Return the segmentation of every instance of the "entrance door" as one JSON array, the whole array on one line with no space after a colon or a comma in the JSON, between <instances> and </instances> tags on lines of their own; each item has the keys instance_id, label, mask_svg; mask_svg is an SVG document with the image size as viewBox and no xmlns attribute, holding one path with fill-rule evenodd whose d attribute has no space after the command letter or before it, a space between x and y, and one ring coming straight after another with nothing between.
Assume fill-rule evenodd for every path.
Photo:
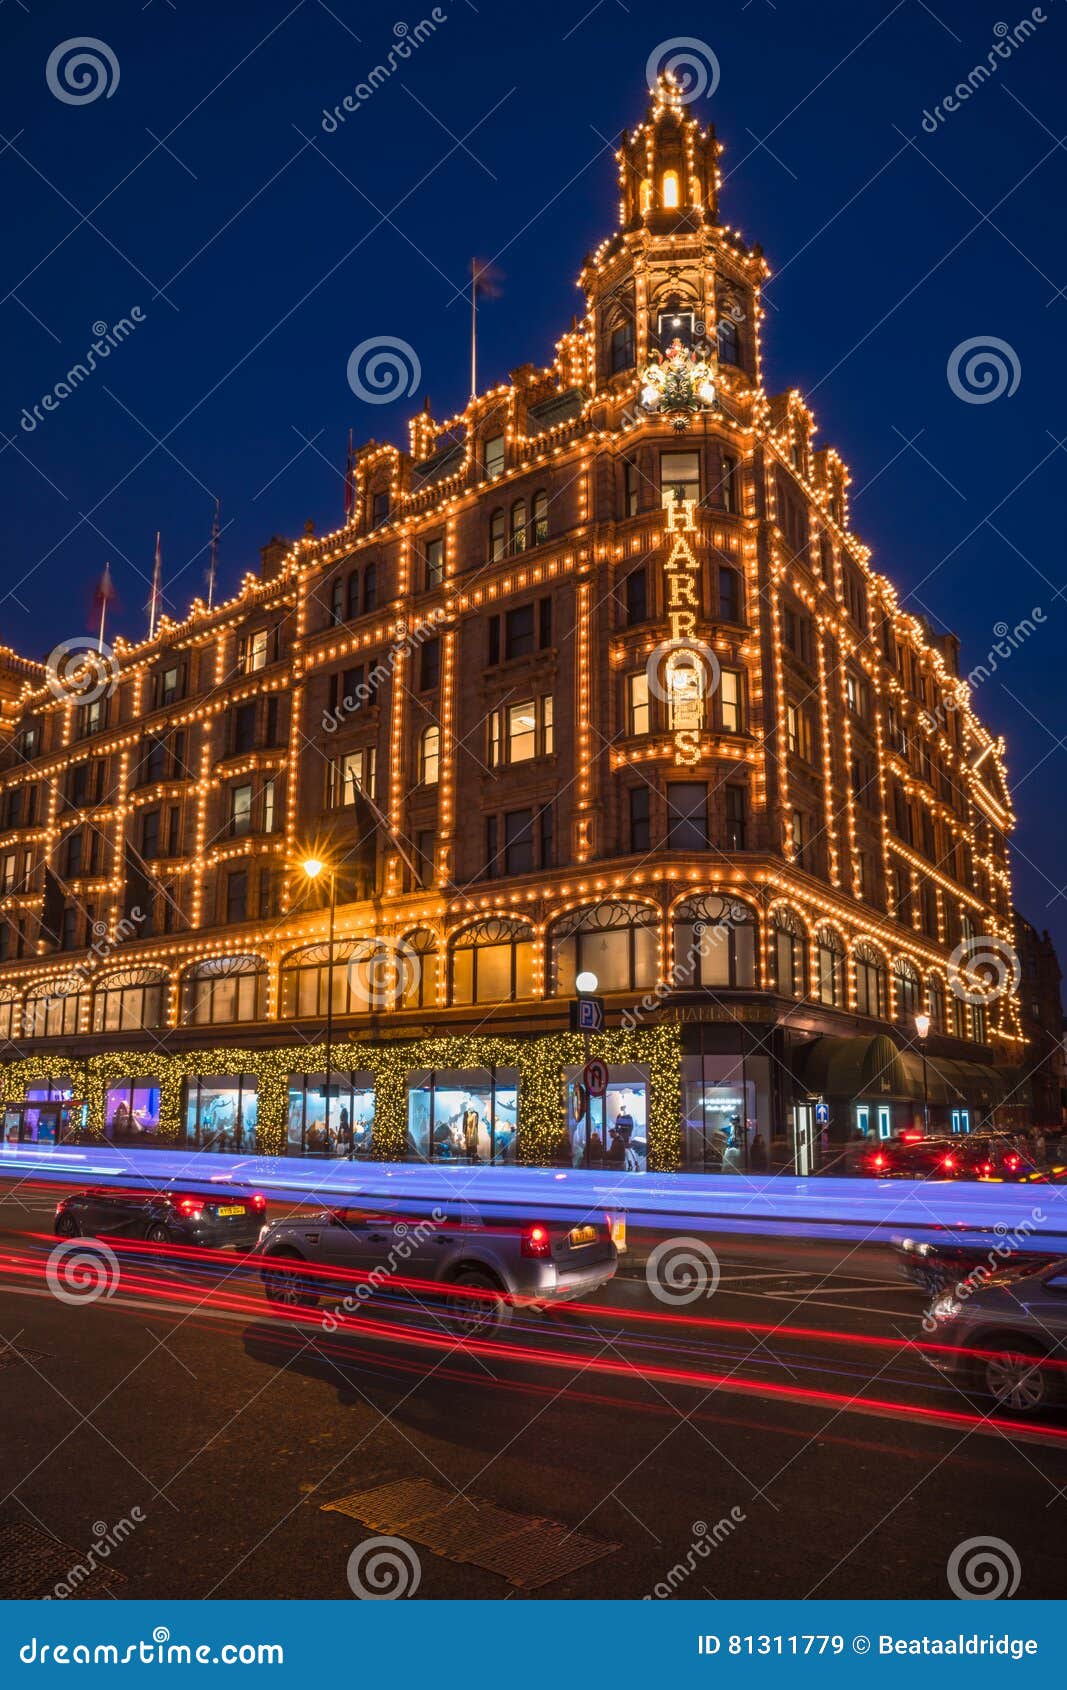
<instances>
[{"instance_id":1,"label":"entrance door","mask_svg":"<svg viewBox=\"0 0 1067 1690\"><path fill-rule=\"evenodd\" d=\"M891 1136L892 1126L891 1110L889 1106L878 1106L877 1113L878 1136L881 1141Z\"/></svg>"},{"instance_id":2,"label":"entrance door","mask_svg":"<svg viewBox=\"0 0 1067 1690\"><path fill-rule=\"evenodd\" d=\"M951 1122L953 1133L969 1134L971 1130L971 1122L970 1111L966 1109L957 1109L952 1111Z\"/></svg>"},{"instance_id":3,"label":"entrance door","mask_svg":"<svg viewBox=\"0 0 1067 1690\"><path fill-rule=\"evenodd\" d=\"M870 1133L870 1108L866 1105L857 1105L855 1109L855 1121L857 1134L867 1137Z\"/></svg>"}]
</instances>

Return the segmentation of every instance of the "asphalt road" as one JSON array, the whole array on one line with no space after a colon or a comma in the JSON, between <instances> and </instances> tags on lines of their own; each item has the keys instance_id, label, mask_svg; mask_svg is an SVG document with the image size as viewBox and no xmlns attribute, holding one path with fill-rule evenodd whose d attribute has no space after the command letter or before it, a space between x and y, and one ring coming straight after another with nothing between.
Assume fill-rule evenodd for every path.
<instances>
[{"instance_id":1,"label":"asphalt road","mask_svg":"<svg viewBox=\"0 0 1067 1690\"><path fill-rule=\"evenodd\" d=\"M0 1511L0 1595L80 1595L352 1599L348 1562L357 1550L357 1579L392 1578L363 1546L380 1535L401 1538L402 1580L418 1576L417 1598L645 1597L944 1597L951 1553L970 1538L1001 1538L1020 1564L1019 1597L1062 1596L1065 1566L1067 1414L1015 1436L974 1418L976 1408L908 1349L925 1305L880 1249L732 1237L721 1242L719 1288L691 1305L665 1305L651 1295L640 1263L653 1240L644 1238L594 1312L552 1321L519 1317L508 1340L525 1353L463 1354L436 1322L386 1316L382 1335L325 1330L318 1314L287 1321L265 1305L256 1279L238 1260L200 1275L156 1261L124 1270L113 1296L67 1303L43 1282L54 1198L32 1189L0 1194L0 1411L5 1453Z\"/></svg>"}]
</instances>

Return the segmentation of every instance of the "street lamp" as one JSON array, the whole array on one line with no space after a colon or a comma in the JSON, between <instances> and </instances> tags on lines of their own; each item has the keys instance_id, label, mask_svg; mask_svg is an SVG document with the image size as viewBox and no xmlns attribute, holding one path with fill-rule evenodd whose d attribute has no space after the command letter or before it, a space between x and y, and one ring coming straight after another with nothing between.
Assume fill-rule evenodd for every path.
<instances>
[{"instance_id":1,"label":"street lamp","mask_svg":"<svg viewBox=\"0 0 1067 1690\"><path fill-rule=\"evenodd\" d=\"M595 993L599 983L597 975L591 971L586 970L578 973L575 979L575 988L578 993L584 995L591 995Z\"/></svg>"},{"instance_id":2,"label":"street lamp","mask_svg":"<svg viewBox=\"0 0 1067 1690\"><path fill-rule=\"evenodd\" d=\"M309 856L300 865L303 873L310 883L316 883L324 873L329 875L329 915L327 981L327 1018L326 1022L324 1107L326 1136L329 1143L333 1029L333 976L336 905L336 874L334 868L317 857Z\"/></svg>"},{"instance_id":3,"label":"street lamp","mask_svg":"<svg viewBox=\"0 0 1067 1690\"><path fill-rule=\"evenodd\" d=\"M924 1137L929 1137L929 1118L928 1079L926 1049L926 1040L930 1029L931 1019L927 1013L918 1013L915 1017L915 1027L919 1039L922 1059L923 1091L923 1113Z\"/></svg>"}]
</instances>

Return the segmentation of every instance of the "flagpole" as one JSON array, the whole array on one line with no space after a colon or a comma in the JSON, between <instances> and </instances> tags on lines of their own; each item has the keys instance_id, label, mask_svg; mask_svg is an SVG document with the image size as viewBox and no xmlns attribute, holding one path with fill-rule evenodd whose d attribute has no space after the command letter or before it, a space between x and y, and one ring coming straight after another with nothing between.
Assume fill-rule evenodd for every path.
<instances>
[{"instance_id":1,"label":"flagpole","mask_svg":"<svg viewBox=\"0 0 1067 1690\"><path fill-rule=\"evenodd\" d=\"M162 565L161 542L161 532L157 531L153 577L149 609L149 639L154 638L157 631L160 612Z\"/></svg>"},{"instance_id":2,"label":"flagpole","mask_svg":"<svg viewBox=\"0 0 1067 1690\"><path fill-rule=\"evenodd\" d=\"M101 584L101 613L98 643L98 655L103 656L105 627L107 606L110 595L110 565L107 561Z\"/></svg>"},{"instance_id":3,"label":"flagpole","mask_svg":"<svg viewBox=\"0 0 1067 1690\"><path fill-rule=\"evenodd\" d=\"M207 608L212 610L216 585L220 508L220 500L216 497L211 538L209 567L208 578L208 587Z\"/></svg>"},{"instance_id":4,"label":"flagpole","mask_svg":"<svg viewBox=\"0 0 1067 1690\"><path fill-rule=\"evenodd\" d=\"M471 375L470 400L474 400L477 392L476 379L476 352L477 280L478 268L477 259L472 259L471 264Z\"/></svg>"}]
</instances>

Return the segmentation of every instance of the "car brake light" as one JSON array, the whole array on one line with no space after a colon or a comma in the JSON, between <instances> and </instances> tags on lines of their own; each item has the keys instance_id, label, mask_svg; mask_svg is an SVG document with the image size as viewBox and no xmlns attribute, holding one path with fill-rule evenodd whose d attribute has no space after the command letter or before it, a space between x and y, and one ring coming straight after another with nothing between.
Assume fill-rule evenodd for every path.
<instances>
[{"instance_id":1,"label":"car brake light","mask_svg":"<svg viewBox=\"0 0 1067 1690\"><path fill-rule=\"evenodd\" d=\"M257 1193L252 1195L250 1201L252 1207L258 1211L263 1211L266 1207L266 1199L263 1194Z\"/></svg>"},{"instance_id":2,"label":"car brake light","mask_svg":"<svg viewBox=\"0 0 1067 1690\"><path fill-rule=\"evenodd\" d=\"M985 1174L991 1174L994 1170L993 1164L991 1162L987 1162L982 1165L982 1172Z\"/></svg>"},{"instance_id":3,"label":"car brake light","mask_svg":"<svg viewBox=\"0 0 1067 1690\"><path fill-rule=\"evenodd\" d=\"M544 1258L550 1254L551 1246L550 1236L547 1227L541 1224L534 1224L524 1230L521 1240L521 1254L526 1257Z\"/></svg>"},{"instance_id":4,"label":"car brake light","mask_svg":"<svg viewBox=\"0 0 1067 1690\"><path fill-rule=\"evenodd\" d=\"M1006 1159L1006 1166L1013 1171L1019 1167L1019 1157L1009 1155Z\"/></svg>"},{"instance_id":5,"label":"car brake light","mask_svg":"<svg viewBox=\"0 0 1067 1690\"><path fill-rule=\"evenodd\" d=\"M198 1219L202 1216L202 1205L195 1199L186 1197L179 1200L178 1207L181 1214L187 1218Z\"/></svg>"},{"instance_id":6,"label":"car brake light","mask_svg":"<svg viewBox=\"0 0 1067 1690\"><path fill-rule=\"evenodd\" d=\"M879 1168L886 1165L886 1157L880 1153L876 1153L871 1159L872 1165Z\"/></svg>"},{"instance_id":7,"label":"car brake light","mask_svg":"<svg viewBox=\"0 0 1067 1690\"><path fill-rule=\"evenodd\" d=\"M954 1155L948 1154L941 1158L941 1166L947 1170L953 1170L956 1166L956 1161Z\"/></svg>"}]
</instances>

